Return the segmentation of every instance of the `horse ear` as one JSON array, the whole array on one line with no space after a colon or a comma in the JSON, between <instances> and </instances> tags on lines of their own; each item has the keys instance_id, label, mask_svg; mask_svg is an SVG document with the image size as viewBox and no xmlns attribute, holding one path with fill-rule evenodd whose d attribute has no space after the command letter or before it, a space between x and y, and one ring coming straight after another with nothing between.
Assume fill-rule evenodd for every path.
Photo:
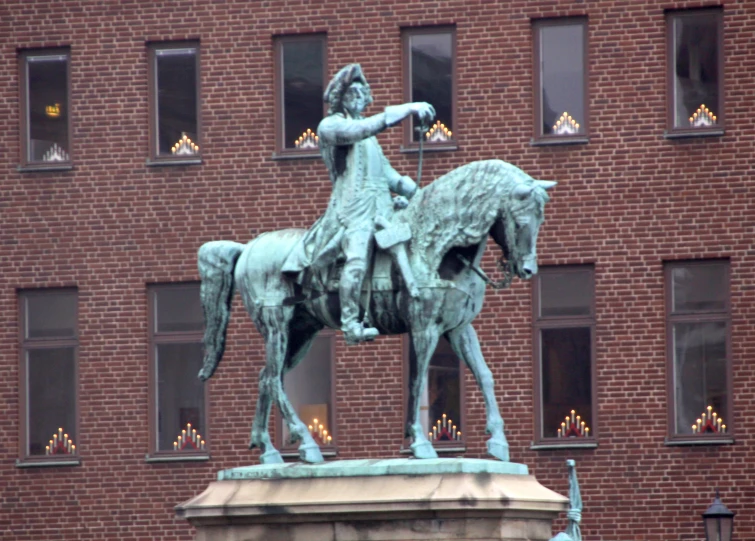
<instances>
[{"instance_id":1,"label":"horse ear","mask_svg":"<svg viewBox=\"0 0 755 541\"><path fill-rule=\"evenodd\" d=\"M524 200L530 196L535 186L529 185L524 185L520 184L513 189L512 195L516 198L520 200Z\"/></svg>"},{"instance_id":2,"label":"horse ear","mask_svg":"<svg viewBox=\"0 0 755 541\"><path fill-rule=\"evenodd\" d=\"M534 180L535 184L540 187L546 190L548 190L553 187L557 185L557 181L552 181Z\"/></svg>"}]
</instances>

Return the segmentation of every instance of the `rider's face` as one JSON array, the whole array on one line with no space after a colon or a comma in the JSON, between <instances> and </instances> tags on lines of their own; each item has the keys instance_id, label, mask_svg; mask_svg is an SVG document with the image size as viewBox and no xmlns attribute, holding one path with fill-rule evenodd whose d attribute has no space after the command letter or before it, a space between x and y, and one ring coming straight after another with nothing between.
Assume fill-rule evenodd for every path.
<instances>
[{"instance_id":1,"label":"rider's face","mask_svg":"<svg viewBox=\"0 0 755 541\"><path fill-rule=\"evenodd\" d=\"M354 82L349 87L344 94L342 103L344 108L349 115L353 117L359 117L370 101L369 89L359 82Z\"/></svg>"}]
</instances>

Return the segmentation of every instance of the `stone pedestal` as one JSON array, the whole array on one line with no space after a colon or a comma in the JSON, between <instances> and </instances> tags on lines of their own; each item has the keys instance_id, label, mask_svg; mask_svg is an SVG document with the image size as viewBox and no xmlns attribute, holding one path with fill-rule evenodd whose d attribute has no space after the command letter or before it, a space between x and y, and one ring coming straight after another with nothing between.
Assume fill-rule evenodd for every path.
<instances>
[{"instance_id":1,"label":"stone pedestal","mask_svg":"<svg viewBox=\"0 0 755 541\"><path fill-rule=\"evenodd\" d=\"M430 460L393 459L343 461L314 465L292 464L238 468L222 471L203 493L176 507L177 515L190 521L197 531L197 541L412 541L416 540L547 541L552 537L552 520L568 507L568 499L540 485L524 465L485 460L463 459L440 459Z\"/></svg>"}]
</instances>

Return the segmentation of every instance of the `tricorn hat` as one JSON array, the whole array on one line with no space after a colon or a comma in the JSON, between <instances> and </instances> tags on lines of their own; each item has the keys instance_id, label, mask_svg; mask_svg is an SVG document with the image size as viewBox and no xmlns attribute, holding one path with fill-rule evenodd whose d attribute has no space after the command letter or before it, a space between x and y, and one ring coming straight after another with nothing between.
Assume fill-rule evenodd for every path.
<instances>
[{"instance_id":1,"label":"tricorn hat","mask_svg":"<svg viewBox=\"0 0 755 541\"><path fill-rule=\"evenodd\" d=\"M353 82L359 82L369 88L367 81L362 71L360 64L355 63L347 65L337 72L330 81L324 93L323 98L330 106L330 114L336 112L340 107L340 103L344 93Z\"/></svg>"}]
</instances>

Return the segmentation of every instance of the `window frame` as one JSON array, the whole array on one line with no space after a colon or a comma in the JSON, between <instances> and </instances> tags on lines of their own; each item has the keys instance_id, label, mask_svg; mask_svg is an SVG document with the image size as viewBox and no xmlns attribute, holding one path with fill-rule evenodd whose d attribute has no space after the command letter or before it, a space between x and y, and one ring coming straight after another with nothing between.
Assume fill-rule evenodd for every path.
<instances>
[{"instance_id":1,"label":"window frame","mask_svg":"<svg viewBox=\"0 0 755 541\"><path fill-rule=\"evenodd\" d=\"M460 426L463 427L461 439L453 441L430 441L437 454L466 452L468 439L467 440L468 431L467 427L468 417L467 411L468 401L467 373L468 369L463 359L458 357L459 364L460 420ZM411 337L407 334L402 336L402 398L403 414L401 428L402 434L405 430L408 417L409 381L409 368L411 361ZM405 454L411 453L411 438L403 436L401 452ZM428 418L428 426L432 427L432 420Z\"/></svg>"},{"instance_id":2,"label":"window frame","mask_svg":"<svg viewBox=\"0 0 755 541\"><path fill-rule=\"evenodd\" d=\"M725 130L725 77L724 63L725 59L724 50L724 12L722 6L716 7L690 8L669 10L665 11L666 37L666 138L675 138L723 135ZM716 114L718 122L715 126L704 128L675 128L674 119L676 107L674 80L674 75L676 59L674 43L674 24L677 19L700 17L708 14L716 16L718 53L718 80L719 110Z\"/></svg>"},{"instance_id":3,"label":"window frame","mask_svg":"<svg viewBox=\"0 0 755 541\"><path fill-rule=\"evenodd\" d=\"M20 108L19 112L20 136L20 170L66 170L71 169L74 161L73 126L71 67L72 56L70 47L57 47L53 48L26 49L20 50L18 55L19 93ZM28 58L33 57L46 57L66 56L66 72L67 100L66 107L68 117L67 122L68 152L68 161L54 162L34 161L29 159L31 127L29 101Z\"/></svg>"},{"instance_id":4,"label":"window frame","mask_svg":"<svg viewBox=\"0 0 755 541\"><path fill-rule=\"evenodd\" d=\"M457 45L457 34L456 25L439 25L435 26L401 27L402 82L404 103L412 102L412 79L410 55L410 37L418 35L451 34L452 77L451 100L451 121L452 131L451 140L444 142L423 141L423 150L438 151L458 149L458 121L459 117L458 98L458 68ZM414 128L415 116L410 114L409 119L403 123L402 129L403 135L402 151L419 151L419 141L415 142L412 137Z\"/></svg>"},{"instance_id":5,"label":"window frame","mask_svg":"<svg viewBox=\"0 0 755 541\"><path fill-rule=\"evenodd\" d=\"M665 312L664 316L666 329L665 344L666 350L665 355L667 379L667 444L701 444L732 443L735 436L736 426L733 422L733 378L731 328L731 265L729 259L703 259L701 260L681 260L664 262L664 297ZM727 432L723 434L676 434L676 411L674 345L673 328L676 323L724 323L726 327L725 347L727 364L726 369L727 403L728 413ZM723 265L726 279L726 288L724 292L725 304L724 310L709 310L689 311L673 313L673 292L672 271L677 268L710 266Z\"/></svg>"},{"instance_id":6,"label":"window frame","mask_svg":"<svg viewBox=\"0 0 755 541\"><path fill-rule=\"evenodd\" d=\"M533 448L597 447L599 439L599 419L597 386L596 347L597 322L596 311L595 266L591 264L580 264L578 265L557 265L541 267L534 277L532 291L532 303L533 323L532 328L533 362L534 432ZM569 438L547 437L543 436L542 399L542 370L541 331L546 329L573 328L586 327L590 329L590 353L591 401L592 415L589 438ZM541 284L542 275L550 273L583 273L588 272L592 295L589 305L590 315L556 316L540 316Z\"/></svg>"},{"instance_id":7,"label":"window frame","mask_svg":"<svg viewBox=\"0 0 755 541\"><path fill-rule=\"evenodd\" d=\"M319 150L308 149L286 148L285 143L284 74L283 49L284 45L291 42L319 40L322 42L323 90L327 87L329 81L328 74L328 44L327 33L317 32L313 33L277 35L273 37L274 99L275 123L275 147L274 158L320 158ZM321 96L321 102L323 110L323 119L327 115L328 105Z\"/></svg>"},{"instance_id":8,"label":"window frame","mask_svg":"<svg viewBox=\"0 0 755 541\"><path fill-rule=\"evenodd\" d=\"M331 390L329 399L331 404L333 421L329 432L332 436L335 443L331 445L321 445L320 450L323 456L332 457L337 456L339 437L337 412L336 393L336 330L325 328L318 333L315 339L319 338L328 340L330 348L330 360ZM301 442L291 445L288 444L283 441L283 418L279 409L276 405L275 410L275 431L274 444L284 458L294 458L299 456L298 448ZM303 419L299 419L306 425L307 421ZM306 362L303 358L301 362Z\"/></svg>"},{"instance_id":9,"label":"window frame","mask_svg":"<svg viewBox=\"0 0 755 541\"><path fill-rule=\"evenodd\" d=\"M74 433L77 441L81 439L80 424L79 333L79 297L77 288L44 288L38 289L19 290L17 296L19 305L18 314L19 374L19 458L16 465L23 466L64 466L80 464L80 446L78 442L76 452L68 455L33 455L29 453L29 390L28 385L27 354L30 350L69 347L73 348L74 356ZM39 297L55 293L66 293L75 295L74 322L74 335L70 337L39 338L27 339L26 334L27 298L32 297Z\"/></svg>"},{"instance_id":10,"label":"window frame","mask_svg":"<svg viewBox=\"0 0 755 541\"><path fill-rule=\"evenodd\" d=\"M534 130L533 142L540 145L555 144L568 144L587 143L590 135L590 77L589 54L589 18L585 15L564 17L532 19L533 51L533 108ZM583 133L568 135L560 135L546 134L542 132L543 118L543 98L541 74L542 68L542 55L540 33L542 28L547 27L564 26L581 24L583 33L583 106L585 118L580 126L584 128Z\"/></svg>"},{"instance_id":11,"label":"window frame","mask_svg":"<svg viewBox=\"0 0 755 541\"><path fill-rule=\"evenodd\" d=\"M159 419L159 389L157 359L156 351L158 345L171 344L203 343L204 331L157 331L156 297L158 291L169 289L188 289L195 286L199 294L200 283L192 281L184 282L147 284L147 305L148 343L149 381L148 385L149 435L149 452L147 456L147 461L158 461L162 460L175 461L208 460L212 445L211 433L210 402L210 391L209 380L204 382L204 398L203 402L205 425L203 432L205 443L205 450L189 451L159 450L158 441Z\"/></svg>"},{"instance_id":12,"label":"window frame","mask_svg":"<svg viewBox=\"0 0 755 541\"><path fill-rule=\"evenodd\" d=\"M204 137L202 125L201 105L202 101L201 84L201 48L199 40L147 42L148 69L147 80L148 84L149 134L148 140L149 148L147 165L186 165L201 164L204 153ZM191 157L160 155L159 151L158 84L158 79L156 71L158 51L177 49L191 49L195 49L195 86L196 98L197 138L199 145L199 152Z\"/></svg>"}]
</instances>

